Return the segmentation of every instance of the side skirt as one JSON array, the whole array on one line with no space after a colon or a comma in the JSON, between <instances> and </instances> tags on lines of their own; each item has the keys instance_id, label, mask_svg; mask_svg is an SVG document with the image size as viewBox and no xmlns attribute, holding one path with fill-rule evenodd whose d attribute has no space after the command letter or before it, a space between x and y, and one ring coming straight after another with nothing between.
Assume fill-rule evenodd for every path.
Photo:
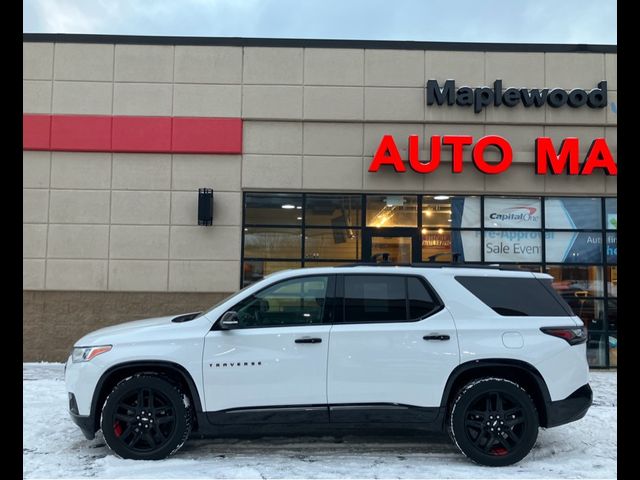
<instances>
[{"instance_id":1,"label":"side skirt","mask_svg":"<svg viewBox=\"0 0 640 480\"><path fill-rule=\"evenodd\" d=\"M444 423L445 409L440 407L421 407L393 404L343 404L339 405L299 405L232 409L205 413L207 422L199 422L197 433L203 435L238 434L263 435L289 433L297 434L330 433L339 430L363 429L368 430L405 429L427 431L443 431ZM313 432L308 429L312 426Z\"/></svg>"},{"instance_id":2,"label":"side skirt","mask_svg":"<svg viewBox=\"0 0 640 480\"><path fill-rule=\"evenodd\" d=\"M230 409L212 412L206 412L208 421L213 425L245 425L268 424L296 424L327 423L329 419L328 409L326 405L299 405L295 406L259 407Z\"/></svg>"}]
</instances>

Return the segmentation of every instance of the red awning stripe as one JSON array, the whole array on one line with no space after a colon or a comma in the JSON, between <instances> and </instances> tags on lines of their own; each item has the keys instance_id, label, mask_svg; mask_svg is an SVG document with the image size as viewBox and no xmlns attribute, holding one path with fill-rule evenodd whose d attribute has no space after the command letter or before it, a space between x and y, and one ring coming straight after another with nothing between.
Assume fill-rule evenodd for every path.
<instances>
[{"instance_id":1,"label":"red awning stripe","mask_svg":"<svg viewBox=\"0 0 640 480\"><path fill-rule=\"evenodd\" d=\"M51 115L23 115L23 146L24 150L50 150L51 126Z\"/></svg>"},{"instance_id":2,"label":"red awning stripe","mask_svg":"<svg viewBox=\"0 0 640 480\"><path fill-rule=\"evenodd\" d=\"M238 118L109 116L101 115L57 115L23 114L23 150L77 151L99 152L180 153L238 154L242 153L242 119Z\"/></svg>"}]
</instances>

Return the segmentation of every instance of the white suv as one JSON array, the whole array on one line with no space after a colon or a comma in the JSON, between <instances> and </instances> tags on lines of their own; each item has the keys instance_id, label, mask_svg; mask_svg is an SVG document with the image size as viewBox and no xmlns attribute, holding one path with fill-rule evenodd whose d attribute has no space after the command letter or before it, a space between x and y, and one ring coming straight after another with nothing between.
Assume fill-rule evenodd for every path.
<instances>
[{"instance_id":1,"label":"white suv","mask_svg":"<svg viewBox=\"0 0 640 480\"><path fill-rule=\"evenodd\" d=\"M582 418L592 402L583 323L552 288L550 275L492 268L356 265L292 270L275 273L220 302L206 312L137 321L98 330L79 339L65 367L70 414L89 440L101 428L107 445L121 457L135 459L161 459L177 451L193 432L212 436L238 427L266 433L276 425L296 425L307 433L313 424L334 430L346 427L385 426L447 431L461 452L482 465L500 466L512 464L526 456L536 441L539 427L552 427Z\"/></svg>"}]
</instances>

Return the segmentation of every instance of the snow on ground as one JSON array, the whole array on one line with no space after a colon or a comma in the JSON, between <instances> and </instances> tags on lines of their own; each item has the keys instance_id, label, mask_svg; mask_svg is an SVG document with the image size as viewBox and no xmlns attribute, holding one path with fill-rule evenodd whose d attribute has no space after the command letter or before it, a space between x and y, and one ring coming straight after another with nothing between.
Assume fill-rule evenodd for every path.
<instances>
[{"instance_id":1,"label":"snow on ground","mask_svg":"<svg viewBox=\"0 0 640 480\"><path fill-rule=\"evenodd\" d=\"M108 450L100 433L91 441L87 441L68 415L62 363L25 363L23 370L23 470L24 478L219 478L413 478L482 479L505 478L617 478L617 372L591 372L591 383L594 393L594 404L583 420L566 425L541 431L534 449L523 461L511 467L491 468L474 465L457 451L446 436L421 434L392 435L356 433L344 436L268 437L254 439L238 438L189 440L174 457L160 461L121 460Z\"/></svg>"}]
</instances>

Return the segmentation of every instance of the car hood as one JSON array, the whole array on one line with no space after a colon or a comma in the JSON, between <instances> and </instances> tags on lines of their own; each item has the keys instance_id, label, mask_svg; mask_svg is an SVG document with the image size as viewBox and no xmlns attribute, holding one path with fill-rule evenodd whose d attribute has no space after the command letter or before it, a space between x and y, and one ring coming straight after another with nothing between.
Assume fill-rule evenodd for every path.
<instances>
[{"instance_id":1,"label":"car hood","mask_svg":"<svg viewBox=\"0 0 640 480\"><path fill-rule=\"evenodd\" d=\"M74 346L80 347L85 346L94 346L106 344L110 344L120 339L125 338L129 341L144 340L148 340L161 335L168 330L180 325L184 325L184 323L174 323L172 320L185 315L172 315L170 316L158 317L128 322L106 327L89 333L75 342Z\"/></svg>"}]
</instances>

